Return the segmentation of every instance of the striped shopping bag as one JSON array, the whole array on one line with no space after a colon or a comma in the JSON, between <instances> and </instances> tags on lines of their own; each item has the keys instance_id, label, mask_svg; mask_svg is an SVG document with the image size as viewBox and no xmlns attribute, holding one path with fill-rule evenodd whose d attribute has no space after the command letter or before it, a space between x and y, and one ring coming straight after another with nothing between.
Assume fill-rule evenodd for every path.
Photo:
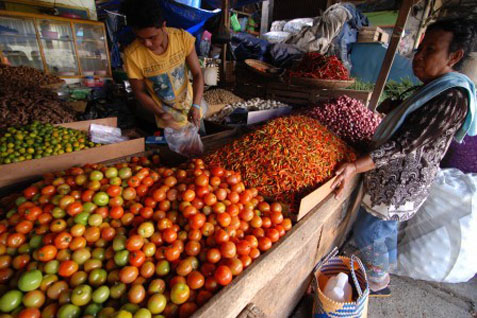
<instances>
[{"instance_id":1,"label":"striped shopping bag","mask_svg":"<svg viewBox=\"0 0 477 318\"><path fill-rule=\"evenodd\" d=\"M330 317L351 318L366 318L368 307L369 289L365 269L360 259L355 256L348 257L331 255L321 263L316 266L313 273L312 286L314 293L313 318L326 318ZM341 303L333 300L324 295L323 291L329 278L340 273L343 272L352 278L353 284L351 284L353 288L353 302Z\"/></svg>"}]
</instances>

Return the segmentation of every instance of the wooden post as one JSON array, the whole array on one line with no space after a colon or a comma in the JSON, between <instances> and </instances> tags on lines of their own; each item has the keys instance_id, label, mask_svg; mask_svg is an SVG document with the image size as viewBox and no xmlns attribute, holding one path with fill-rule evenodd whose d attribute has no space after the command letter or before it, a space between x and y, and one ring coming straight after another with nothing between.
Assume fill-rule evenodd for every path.
<instances>
[{"instance_id":1,"label":"wooden post","mask_svg":"<svg viewBox=\"0 0 477 318\"><path fill-rule=\"evenodd\" d=\"M420 0L403 0L398 16L395 26L394 25L391 41L385 55L380 71L371 99L369 107L373 112L376 108L380 97L383 91L389 75L395 56L402 34L410 12L413 5Z\"/></svg>"},{"instance_id":2,"label":"wooden post","mask_svg":"<svg viewBox=\"0 0 477 318\"><path fill-rule=\"evenodd\" d=\"M222 0L222 12L223 16L222 20L224 24L224 26L228 31L230 28L229 5L229 0ZM225 83L227 83L227 44L223 44L225 45L222 45L222 66L221 64L222 77Z\"/></svg>"},{"instance_id":3,"label":"wooden post","mask_svg":"<svg viewBox=\"0 0 477 318\"><path fill-rule=\"evenodd\" d=\"M270 0L266 0L262 2L262 17L260 23L260 36L268 32L268 27L270 23Z\"/></svg>"}]
</instances>

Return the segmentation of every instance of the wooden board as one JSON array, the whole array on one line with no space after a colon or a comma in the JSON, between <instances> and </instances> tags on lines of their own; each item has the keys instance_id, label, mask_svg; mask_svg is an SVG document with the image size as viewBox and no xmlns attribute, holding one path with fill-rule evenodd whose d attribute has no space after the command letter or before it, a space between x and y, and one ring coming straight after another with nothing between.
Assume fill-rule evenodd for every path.
<instances>
[{"instance_id":1,"label":"wooden board","mask_svg":"<svg viewBox=\"0 0 477 318\"><path fill-rule=\"evenodd\" d=\"M79 130L84 131L88 131L91 124L104 125L104 126L117 127L117 118L115 117L108 117L110 118L106 118L91 120L74 122L55 125L56 126L61 126L67 128Z\"/></svg>"},{"instance_id":2,"label":"wooden board","mask_svg":"<svg viewBox=\"0 0 477 318\"><path fill-rule=\"evenodd\" d=\"M345 237L349 228L347 222L357 211L351 211L351 207L355 207L354 203L358 178L357 176L346 190L344 195L339 201L330 195L294 226L292 230L275 245L248 268L229 285L223 289L193 315L193 318L236 318L248 304L253 303L269 318L287 318L302 296L308 284L316 259L325 256L324 249L319 249L323 244L328 245ZM325 237L322 233L329 227L338 228L340 232L331 237Z\"/></svg>"}]
</instances>

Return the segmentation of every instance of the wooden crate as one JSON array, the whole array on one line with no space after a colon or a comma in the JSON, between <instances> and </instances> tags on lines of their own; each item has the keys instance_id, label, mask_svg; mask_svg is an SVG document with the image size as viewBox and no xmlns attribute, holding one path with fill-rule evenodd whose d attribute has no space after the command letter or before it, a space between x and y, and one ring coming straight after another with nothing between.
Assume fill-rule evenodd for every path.
<instances>
[{"instance_id":1,"label":"wooden crate","mask_svg":"<svg viewBox=\"0 0 477 318\"><path fill-rule=\"evenodd\" d=\"M360 29L358 36L358 42L361 43L374 43L378 42L380 43L387 44L389 41L389 34L384 31L379 27L376 26L372 27L364 27Z\"/></svg>"},{"instance_id":2,"label":"wooden crate","mask_svg":"<svg viewBox=\"0 0 477 318\"><path fill-rule=\"evenodd\" d=\"M317 89L298 86L288 85L284 83L269 83L267 87L267 98L276 100L293 105L311 105L326 101L344 95L360 100L367 106L371 98L372 92L370 91L365 91L345 89Z\"/></svg>"},{"instance_id":3,"label":"wooden crate","mask_svg":"<svg viewBox=\"0 0 477 318\"><path fill-rule=\"evenodd\" d=\"M309 285L312 270L317 261L323 257L335 246L341 245L344 241L356 216L360 193L358 186L360 177L356 177L345 190L345 195L340 199L335 199L333 195L330 195L294 226L292 230L267 252L258 259L229 285L224 288L194 314L192 318L234 318L240 315L245 308L252 303L258 309L254 312L259 312L261 317L277 318L288 317L300 300Z\"/></svg>"},{"instance_id":4,"label":"wooden crate","mask_svg":"<svg viewBox=\"0 0 477 318\"><path fill-rule=\"evenodd\" d=\"M27 182L37 179L46 173L58 171L66 169L76 165L83 165L87 163L95 163L106 160L124 156L135 153L143 152L145 150L144 137L114 144L106 145L97 148L93 148L67 153L61 155L45 157L40 159L36 159L10 164L0 165L0 188L12 186L16 184ZM91 124L99 124L113 127L117 127L117 118L107 118L101 119L61 124L57 126L80 130L88 130Z\"/></svg>"}]
</instances>

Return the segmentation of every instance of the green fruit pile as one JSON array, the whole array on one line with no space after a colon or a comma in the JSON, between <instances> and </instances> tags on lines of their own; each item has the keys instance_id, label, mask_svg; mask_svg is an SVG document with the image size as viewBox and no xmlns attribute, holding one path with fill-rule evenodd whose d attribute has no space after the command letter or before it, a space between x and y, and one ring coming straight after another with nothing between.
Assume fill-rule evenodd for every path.
<instances>
[{"instance_id":1,"label":"green fruit pile","mask_svg":"<svg viewBox=\"0 0 477 318\"><path fill-rule=\"evenodd\" d=\"M37 122L33 122L32 124L24 126L7 128L5 133L0 138L0 164L6 164L25 161L25 160L38 159L54 155L59 155L76 151L101 146L98 144L88 141L88 137L87 132L71 129L50 124L44 124Z\"/></svg>"}]
</instances>

